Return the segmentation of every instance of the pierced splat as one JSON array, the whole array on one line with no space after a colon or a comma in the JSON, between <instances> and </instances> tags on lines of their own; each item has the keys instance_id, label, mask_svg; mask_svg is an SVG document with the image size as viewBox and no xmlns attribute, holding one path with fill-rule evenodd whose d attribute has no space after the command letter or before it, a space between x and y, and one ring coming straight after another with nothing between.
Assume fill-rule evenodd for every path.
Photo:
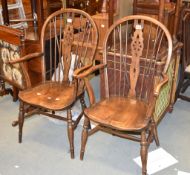
<instances>
[{"instance_id":1,"label":"pierced splat","mask_svg":"<svg viewBox=\"0 0 190 175\"><path fill-rule=\"evenodd\" d=\"M129 96L131 97L135 97L136 93L135 89L136 87L136 86L140 71L140 57L142 56L142 52L144 47L143 40L143 30L142 32L143 27L143 23L139 24L138 21L135 21L134 26L135 30L134 35L132 38L131 49L132 54L130 70L130 85Z\"/></svg>"},{"instance_id":2,"label":"pierced splat","mask_svg":"<svg viewBox=\"0 0 190 175\"><path fill-rule=\"evenodd\" d=\"M62 40L62 52L64 67L64 77L63 81L68 81L69 77L68 77L71 64L71 54L72 44L74 40L74 31L73 26L70 20L66 25L64 32L64 38Z\"/></svg>"}]
</instances>

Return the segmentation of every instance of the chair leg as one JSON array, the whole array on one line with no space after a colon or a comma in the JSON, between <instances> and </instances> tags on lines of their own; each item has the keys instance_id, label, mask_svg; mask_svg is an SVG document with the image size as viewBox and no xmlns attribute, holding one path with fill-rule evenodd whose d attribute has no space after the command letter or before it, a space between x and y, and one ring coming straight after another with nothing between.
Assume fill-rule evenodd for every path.
<instances>
[{"instance_id":1,"label":"chair leg","mask_svg":"<svg viewBox=\"0 0 190 175\"><path fill-rule=\"evenodd\" d=\"M86 104L84 98L84 94L80 99L81 104L83 111L86 107Z\"/></svg>"},{"instance_id":2,"label":"chair leg","mask_svg":"<svg viewBox=\"0 0 190 175\"><path fill-rule=\"evenodd\" d=\"M141 149L140 153L141 155L142 169L142 175L147 175L147 163L148 149L148 145L146 137L146 131L142 131L141 134Z\"/></svg>"},{"instance_id":3,"label":"chair leg","mask_svg":"<svg viewBox=\"0 0 190 175\"><path fill-rule=\"evenodd\" d=\"M71 157L73 160L74 156L74 131L72 122L72 118L71 109L68 109L67 112L67 122L68 136L69 141L70 145L70 151Z\"/></svg>"},{"instance_id":4,"label":"chair leg","mask_svg":"<svg viewBox=\"0 0 190 175\"><path fill-rule=\"evenodd\" d=\"M156 123L155 123L154 119L152 119L151 124L152 131L150 132L153 132L153 136L157 146L160 146L158 135Z\"/></svg>"},{"instance_id":5,"label":"chair leg","mask_svg":"<svg viewBox=\"0 0 190 175\"><path fill-rule=\"evenodd\" d=\"M84 122L82 134L81 141L81 147L80 156L80 160L83 160L85 149L86 143L88 138L88 134L89 124L90 123L88 118L86 117L85 116Z\"/></svg>"},{"instance_id":6,"label":"chair leg","mask_svg":"<svg viewBox=\"0 0 190 175\"><path fill-rule=\"evenodd\" d=\"M19 125L19 143L23 142L22 141L22 133L24 121L24 104L21 100L20 102L19 111L18 123Z\"/></svg>"},{"instance_id":7,"label":"chair leg","mask_svg":"<svg viewBox=\"0 0 190 175\"><path fill-rule=\"evenodd\" d=\"M86 107L87 107L84 99L84 94L80 99L81 104L82 108L83 112L84 111ZM88 128L91 129L91 125L89 121Z\"/></svg>"}]
</instances>

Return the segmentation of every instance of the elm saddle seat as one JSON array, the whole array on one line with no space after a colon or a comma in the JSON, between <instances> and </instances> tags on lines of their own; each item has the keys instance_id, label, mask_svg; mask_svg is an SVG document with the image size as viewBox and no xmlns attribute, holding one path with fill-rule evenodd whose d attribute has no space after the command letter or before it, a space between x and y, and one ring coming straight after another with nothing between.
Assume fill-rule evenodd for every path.
<instances>
[{"instance_id":1,"label":"elm saddle seat","mask_svg":"<svg viewBox=\"0 0 190 175\"><path fill-rule=\"evenodd\" d=\"M136 130L134 131L139 130L147 126L147 122L149 122L146 118L146 113L148 106L148 105L140 101L138 101L134 99L128 99L124 97L111 97L108 99L103 100L95 105L92 105L90 109L88 107L85 111L85 114L91 119L96 122L100 123L104 123L104 125L108 126L125 131L127 129L126 128L131 131ZM110 109L106 111L106 114L104 109Z\"/></svg>"},{"instance_id":2,"label":"elm saddle seat","mask_svg":"<svg viewBox=\"0 0 190 175\"><path fill-rule=\"evenodd\" d=\"M112 25L106 34L103 46L103 63L92 67L86 71L79 69L75 71L74 76L79 79L84 79L89 98L90 104L91 105L84 110L84 116L85 116L82 134L82 139L80 155L80 159L83 160L86 145L88 137L100 130L120 137L139 142L141 146L140 150L142 165L142 175L146 175L147 171L146 168L147 164L148 148L152 141L154 140L159 147L159 142L156 125L153 116L157 99L161 88L168 83L168 77L166 73L171 59L173 45L171 35L165 26L157 20L150 17L139 15L125 17L119 20ZM101 80L104 84L104 97L97 102L95 98L93 89L87 77L96 70L100 70L104 76ZM89 126L91 121L96 122L96 127L91 130ZM147 33L147 28L149 32Z\"/></svg>"},{"instance_id":3,"label":"elm saddle seat","mask_svg":"<svg viewBox=\"0 0 190 175\"><path fill-rule=\"evenodd\" d=\"M67 107L72 106L75 101L75 84L71 84L71 85L67 82L63 83L55 82L46 82L44 83L39 85L28 89L19 93L19 99L26 103L28 103L34 106L42 107L53 111L62 110ZM77 92L77 96L81 96L83 93L83 84L81 83L80 87L79 87Z\"/></svg>"},{"instance_id":4,"label":"elm saddle seat","mask_svg":"<svg viewBox=\"0 0 190 175\"><path fill-rule=\"evenodd\" d=\"M90 15L83 11L75 9L62 9L50 15L46 20L42 28L40 43L41 52L29 54L21 58L8 62L13 65L29 61L38 57L41 61L42 82L35 86L25 88L25 90L19 92L19 97L20 101L18 121L13 123L18 123L19 129L19 143L22 143L22 135L24 120L26 117L33 116L33 114L42 114L47 116L65 121L67 121L67 127L70 149L71 158L74 158L74 131L83 115L83 111L86 106L84 99L84 92L85 88L83 80L78 80L73 77L73 73L76 69L80 68L85 70L92 66L97 45L98 38L98 34L96 26ZM71 109L77 100L80 100L82 110L75 121L72 117L72 113ZM64 110L67 110L67 116L62 116L55 112Z\"/></svg>"}]
</instances>

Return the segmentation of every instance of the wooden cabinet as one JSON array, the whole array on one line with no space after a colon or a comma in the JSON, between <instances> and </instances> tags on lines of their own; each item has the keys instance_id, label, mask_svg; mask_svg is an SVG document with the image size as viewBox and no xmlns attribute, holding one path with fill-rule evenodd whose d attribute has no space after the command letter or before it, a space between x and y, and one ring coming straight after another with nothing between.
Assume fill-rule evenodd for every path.
<instances>
[{"instance_id":1,"label":"wooden cabinet","mask_svg":"<svg viewBox=\"0 0 190 175\"><path fill-rule=\"evenodd\" d=\"M91 15L93 15L100 12L102 7L103 1L104 0L66 0L67 7L69 8L73 8L80 9L85 11Z\"/></svg>"},{"instance_id":2,"label":"wooden cabinet","mask_svg":"<svg viewBox=\"0 0 190 175\"><path fill-rule=\"evenodd\" d=\"M182 8L182 0L177 0L176 3L170 2L166 2L165 0L161 0L158 2L155 0L134 0L133 5L133 12L134 14L147 15L153 17L157 19L166 25L172 35L176 36L178 31L178 26L180 14L180 12Z\"/></svg>"}]
</instances>

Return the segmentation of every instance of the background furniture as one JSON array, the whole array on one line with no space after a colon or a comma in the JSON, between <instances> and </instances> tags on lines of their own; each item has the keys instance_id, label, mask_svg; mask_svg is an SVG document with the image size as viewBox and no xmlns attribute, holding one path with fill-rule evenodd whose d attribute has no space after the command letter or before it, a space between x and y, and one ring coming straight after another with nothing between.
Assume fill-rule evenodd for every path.
<instances>
[{"instance_id":1,"label":"background furniture","mask_svg":"<svg viewBox=\"0 0 190 175\"><path fill-rule=\"evenodd\" d=\"M23 89L28 85L29 87L30 83L26 85L25 76L25 72L21 70L27 70L26 65L22 63L20 64L13 65L7 64L8 61L16 59L25 55L25 44L24 35L23 31L15 29L5 26L0 26L0 69L1 89L1 95L6 95L4 94L11 93L13 96L13 101L17 100L17 89ZM14 87L12 91L12 89L6 89L4 82L8 83Z\"/></svg>"},{"instance_id":2,"label":"background furniture","mask_svg":"<svg viewBox=\"0 0 190 175\"><path fill-rule=\"evenodd\" d=\"M155 1L149 0L134 0L133 5L133 13L136 14L142 14L154 17L165 24L169 30L173 37L176 37L178 30L178 26L180 15L180 11L182 8L182 0L176 0L176 3L171 2L167 2L164 0Z\"/></svg>"},{"instance_id":3,"label":"background furniture","mask_svg":"<svg viewBox=\"0 0 190 175\"><path fill-rule=\"evenodd\" d=\"M85 70L92 66L98 39L98 35L96 26L90 15L89 15L83 11L75 9L62 9L50 15L44 23L41 34L41 52L29 54L22 58L11 61L10 62L13 66L21 62L26 62L36 57L42 56L41 68L42 76L42 82L35 86L19 92L19 96L20 102L18 122L19 126L19 143L22 143L22 133L24 118L30 115L38 113L64 121L67 121L71 158L74 158L74 130L77 126L83 114L82 110L76 120L73 121L71 109L76 100L79 99L83 110L85 108L84 95L84 82L81 80L77 80L73 78L73 71L80 68ZM67 113L67 116L61 116L54 112L61 111L66 109ZM29 80L25 81L29 84ZM23 71L27 72L24 68Z\"/></svg>"},{"instance_id":4,"label":"background furniture","mask_svg":"<svg viewBox=\"0 0 190 175\"><path fill-rule=\"evenodd\" d=\"M0 71L1 87L1 91L0 95L2 96L8 94L6 93L11 93L13 96L13 101L16 101L18 97L18 91L26 88L26 79L30 79L29 85L28 83L27 86L33 86L39 83L42 79L41 72L41 68L40 64L37 63L41 63L37 58L30 60L27 63L23 64L22 62L20 66L16 65L15 66L11 65L6 65L5 61L8 61L20 58L25 56L28 54L35 52L40 51L39 45L36 41L30 40L26 40L25 38L25 34L24 30L17 29L11 28L7 26L0 26L0 38L1 44L0 53L0 66L1 64ZM8 92L5 83L6 82L12 86L12 87L8 88ZM27 72L23 74L22 72L23 66Z\"/></svg>"},{"instance_id":5,"label":"background furniture","mask_svg":"<svg viewBox=\"0 0 190 175\"><path fill-rule=\"evenodd\" d=\"M80 158L83 159L86 144L88 136L99 130L124 138L140 142L141 146L142 175L146 175L147 155L149 146L153 139L155 140L157 145L159 145L156 126L153 116L156 102L162 87L167 84L168 80L167 72L172 54L172 39L170 33L163 24L152 18L138 15L140 16L128 16L116 22L111 26L106 35L103 51L103 64L97 65L86 71L76 71L75 76L79 78L84 78L89 96L90 106L84 110L85 117L82 135L82 143L81 147ZM104 98L97 102L96 102L93 91L86 77L97 69L103 69L104 78L101 80L104 85ZM89 131L89 127L90 121L94 121L97 125L95 128ZM147 29L149 34L147 35Z\"/></svg>"},{"instance_id":6,"label":"background furniture","mask_svg":"<svg viewBox=\"0 0 190 175\"><path fill-rule=\"evenodd\" d=\"M105 33L108 29L113 23L114 19L114 17L119 15L119 0L68 0L66 1L67 7L68 8L75 8L83 10L90 14L93 18L95 22L97 25L99 33L99 42L98 47L100 51L102 48L102 44L104 39ZM102 59L100 55L97 54L95 59L100 61Z\"/></svg>"},{"instance_id":7,"label":"background furniture","mask_svg":"<svg viewBox=\"0 0 190 175\"><path fill-rule=\"evenodd\" d=\"M190 101L190 97L189 96L185 94L185 92L189 86L190 84L190 48L189 50L190 38L189 34L190 30L190 8L185 8L182 12L181 16L182 34L181 41L183 44L181 59L181 68L179 76L178 86L176 94L176 99L179 98L184 99L182 100Z\"/></svg>"},{"instance_id":8,"label":"background furniture","mask_svg":"<svg viewBox=\"0 0 190 175\"><path fill-rule=\"evenodd\" d=\"M32 12L32 13L29 17L27 13L27 19L23 19L13 20L16 22L24 21L25 22L34 22L34 26L31 26L31 23L29 24L27 29L21 28L20 29L22 36L13 36L13 38L16 37L21 40L22 40L22 45L20 44L23 47L18 47L21 48L20 56L22 57L30 53L36 52L41 50L40 49L39 40L40 34L38 34L37 33L37 26L36 26L38 23L38 29L38 33L41 31L41 27L43 23L44 18L43 17L43 7L43 2L40 0L31 0L27 5L27 9L29 9L30 13L31 13L30 9L31 10L37 12L38 16L38 22L37 24L35 19L34 20L31 18L33 14L34 19L36 15ZM41 67L40 62L37 58L32 60L31 60L26 63L27 71L27 72L30 77L31 84L32 86L36 84L42 80L41 71ZM9 14L7 0L2 0L1 2L3 11L4 23L10 27L1 26L0 31L4 37L3 40L6 36L10 41L9 34L11 32L16 35L20 32L17 30L11 29L10 24L11 23L12 23L9 18ZM12 87L13 88L9 90L9 92L13 91L14 97L13 95L13 100L16 101L18 92L19 89L20 91L20 87L11 83ZM2 95L6 94L4 90L2 90L1 95ZM4 81L2 81L2 87L5 87ZM34 9L33 8L34 3L37 7L38 8ZM17 14L15 13L11 14L16 16L14 17L17 18ZM28 8L30 8L28 5L32 5L31 9ZM26 5L24 0L24 5ZM11 33L10 38L12 35ZM5 41L7 40L6 38Z\"/></svg>"},{"instance_id":9,"label":"background furniture","mask_svg":"<svg viewBox=\"0 0 190 175\"><path fill-rule=\"evenodd\" d=\"M96 13L100 13L102 8L103 0L66 0L67 8L73 8L80 9L84 11L85 11L91 15L95 15Z\"/></svg>"}]
</instances>

